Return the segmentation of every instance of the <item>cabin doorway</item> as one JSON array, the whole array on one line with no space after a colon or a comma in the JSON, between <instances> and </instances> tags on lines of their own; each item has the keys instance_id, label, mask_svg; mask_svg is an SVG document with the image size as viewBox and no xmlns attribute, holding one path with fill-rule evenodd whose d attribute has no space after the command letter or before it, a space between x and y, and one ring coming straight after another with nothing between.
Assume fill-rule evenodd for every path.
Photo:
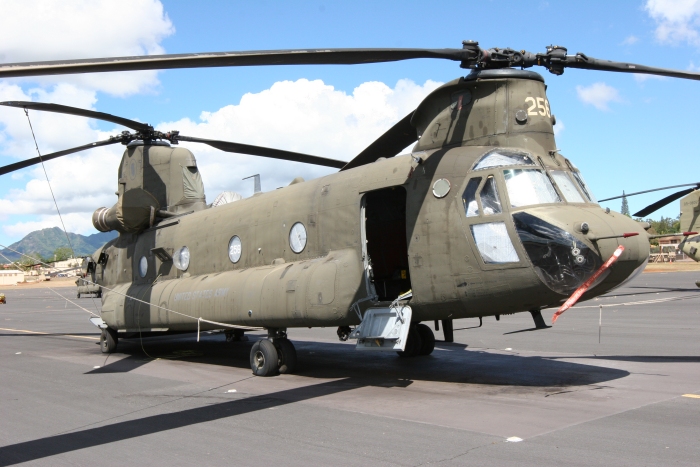
<instances>
[{"instance_id":1,"label":"cabin doorway","mask_svg":"<svg viewBox=\"0 0 700 467\"><path fill-rule=\"evenodd\" d=\"M364 223L364 234L365 240L363 253L365 256L370 280L373 284L380 301L392 301L400 295L411 289L407 242L406 215L406 190L402 187L392 187L367 193L363 199Z\"/></svg>"}]
</instances>

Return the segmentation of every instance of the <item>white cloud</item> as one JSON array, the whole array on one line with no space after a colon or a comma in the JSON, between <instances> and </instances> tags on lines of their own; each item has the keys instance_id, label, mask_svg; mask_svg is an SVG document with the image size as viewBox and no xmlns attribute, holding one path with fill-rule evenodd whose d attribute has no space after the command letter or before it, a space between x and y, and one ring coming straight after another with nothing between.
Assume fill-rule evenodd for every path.
<instances>
[{"instance_id":1,"label":"white cloud","mask_svg":"<svg viewBox=\"0 0 700 467\"><path fill-rule=\"evenodd\" d=\"M349 94L317 80L301 80L276 82L271 88L258 93L244 95L238 103L202 113L198 122L187 119L156 125L161 130L178 130L185 135L272 147L348 161L416 107L426 95L441 84L430 80L420 85L408 80L401 80L392 88L381 82L365 82ZM80 233L92 233L91 214L97 207L114 205L118 164L123 148L120 144L63 157L46 163L52 186L69 230ZM334 169L244 155L225 153L205 145L189 143L182 145L191 149L197 158L209 202L221 191L232 190L248 195L252 193L252 181L241 181L244 176L261 173L263 191L269 191L288 184L296 175L309 179L334 172ZM17 239L38 228L60 225L41 167L35 166L23 189L13 190L0 201L0 221L5 234ZM108 134L95 130L87 119L48 113L30 112L42 153L46 153L107 138ZM0 109L0 124L5 125L3 148L26 158L36 154L25 117L21 109ZM42 100L54 102L83 102L82 107L92 107L95 93L66 85L49 92L40 91ZM39 94L28 95L15 85L0 86L0 99L28 99ZM39 219L26 222L11 222L11 215L33 214Z\"/></svg>"},{"instance_id":2,"label":"white cloud","mask_svg":"<svg viewBox=\"0 0 700 467\"><path fill-rule=\"evenodd\" d=\"M632 45L636 44L639 40L639 38L633 35L630 35L623 40L621 44L624 45Z\"/></svg>"},{"instance_id":3,"label":"white cloud","mask_svg":"<svg viewBox=\"0 0 700 467\"><path fill-rule=\"evenodd\" d=\"M246 94L239 102L202 112L199 119L160 123L159 129L176 129L187 135L267 146L343 160L350 159L418 105L421 99L441 83L429 81L420 85L404 79L392 87L380 82L363 83L351 93L340 92L324 82L303 80L276 82L270 89L254 94ZM165 53L160 42L175 30L158 0L63 0L27 0L3 5L3 14L0 18L0 63ZM91 214L97 207L114 205L118 162L124 149L120 144L67 156L47 162L46 168L67 228L77 233L92 233ZM100 74L0 80L0 100L28 100L50 102L97 110L100 91L120 96L158 89L157 72ZM264 191L288 184L297 175L308 179L331 173L334 169L221 152L205 145L187 144L197 157L210 202L222 190L235 190L247 195L252 193L252 183L241 178L260 172ZM60 225L41 165L7 176L15 188L4 191L0 199L0 229L3 234L17 239L36 229ZM102 133L90 119L45 112L29 111L40 150L44 154L104 139L120 130ZM23 160L37 155L24 112L20 109L2 107L0 111L0 153L6 159Z\"/></svg>"},{"instance_id":4,"label":"white cloud","mask_svg":"<svg viewBox=\"0 0 700 467\"><path fill-rule=\"evenodd\" d=\"M657 24L655 35L660 42L676 45L684 42L696 46L700 45L700 34L697 27L700 26L700 0L648 0L644 8Z\"/></svg>"},{"instance_id":5,"label":"white cloud","mask_svg":"<svg viewBox=\"0 0 700 467\"><path fill-rule=\"evenodd\" d=\"M609 104L613 102L621 102L622 100L617 89L602 82L598 82L588 86L577 86L576 88L579 99L586 104L592 105L599 110L604 111L609 111Z\"/></svg>"},{"instance_id":6,"label":"white cloud","mask_svg":"<svg viewBox=\"0 0 700 467\"><path fill-rule=\"evenodd\" d=\"M561 119L557 118L556 120L556 124L553 128L555 137L556 136L560 136L561 134L565 129L566 128L563 121Z\"/></svg>"},{"instance_id":7,"label":"white cloud","mask_svg":"<svg viewBox=\"0 0 700 467\"><path fill-rule=\"evenodd\" d=\"M174 28L159 0L23 0L14 2L3 2L0 18L0 62L7 63L33 61L139 55L165 53L159 43L166 37L174 33ZM158 85L157 71L110 73L34 78L30 81L46 84L61 82L69 82L91 90L101 91L120 96L151 90Z\"/></svg>"},{"instance_id":8,"label":"white cloud","mask_svg":"<svg viewBox=\"0 0 700 467\"><path fill-rule=\"evenodd\" d=\"M301 79L295 82L287 81L277 82L269 89L255 94L249 93L243 96L239 104L226 106L213 112L203 112L198 123L188 119L158 124L160 130L178 129L184 135L232 141L276 148L348 161L394 124L414 109L423 98L441 83L431 81L418 85L409 80L400 80L393 89L381 82L368 82L358 86L350 95L318 80ZM191 149L197 157L210 200L222 190L236 190L245 193L253 189L250 181L242 182L240 178L257 173L261 173L263 190L270 190L287 184L297 175L308 179L331 173L334 169L244 155L224 153L201 144L183 144Z\"/></svg>"}]
</instances>

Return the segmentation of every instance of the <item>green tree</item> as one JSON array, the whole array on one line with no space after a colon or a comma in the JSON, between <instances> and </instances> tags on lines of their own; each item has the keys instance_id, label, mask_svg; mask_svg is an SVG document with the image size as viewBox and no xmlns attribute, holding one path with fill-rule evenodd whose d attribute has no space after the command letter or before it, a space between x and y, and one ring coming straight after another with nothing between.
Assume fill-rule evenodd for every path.
<instances>
[{"instance_id":1,"label":"green tree","mask_svg":"<svg viewBox=\"0 0 700 467\"><path fill-rule=\"evenodd\" d=\"M60 247L53 251L55 252L54 253L55 261L62 261L67 259L71 257L72 256L72 252L70 248L66 247Z\"/></svg>"},{"instance_id":2,"label":"green tree","mask_svg":"<svg viewBox=\"0 0 700 467\"><path fill-rule=\"evenodd\" d=\"M628 200L627 199L624 190L623 191L622 204L621 209L621 213L626 216L631 217L629 210Z\"/></svg>"},{"instance_id":3,"label":"green tree","mask_svg":"<svg viewBox=\"0 0 700 467\"><path fill-rule=\"evenodd\" d=\"M652 219L645 219L651 226L650 233L655 234L661 235L666 234L674 234L680 232L680 216L676 218L666 217L661 216L660 220L656 221Z\"/></svg>"}]
</instances>

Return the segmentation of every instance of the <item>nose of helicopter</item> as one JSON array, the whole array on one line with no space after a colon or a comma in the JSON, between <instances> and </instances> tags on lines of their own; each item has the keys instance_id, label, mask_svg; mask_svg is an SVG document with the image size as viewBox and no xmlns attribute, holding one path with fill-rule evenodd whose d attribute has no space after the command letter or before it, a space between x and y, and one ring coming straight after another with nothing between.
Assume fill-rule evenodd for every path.
<instances>
[{"instance_id":1,"label":"nose of helicopter","mask_svg":"<svg viewBox=\"0 0 700 467\"><path fill-rule=\"evenodd\" d=\"M599 277L587 294L587 298L599 295L621 285L643 271L648 259L649 251L648 237L641 224L620 213L605 211L598 207L576 207L568 206L564 209L550 206L528 209L513 214L517 234L532 263L539 278L551 289L564 295L570 295L599 269L606 260L621 246L625 248L615 264Z\"/></svg>"}]
</instances>

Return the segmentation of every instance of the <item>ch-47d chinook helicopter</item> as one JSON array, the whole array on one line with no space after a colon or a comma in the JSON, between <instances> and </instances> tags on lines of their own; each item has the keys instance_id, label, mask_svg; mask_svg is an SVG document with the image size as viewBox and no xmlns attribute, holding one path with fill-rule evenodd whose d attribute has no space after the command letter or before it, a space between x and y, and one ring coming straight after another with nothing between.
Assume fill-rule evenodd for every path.
<instances>
[{"instance_id":1,"label":"ch-47d chinook helicopter","mask_svg":"<svg viewBox=\"0 0 700 467\"><path fill-rule=\"evenodd\" d=\"M286 332L294 327L337 326L340 339L357 338L357 349L395 351L407 357L431 353L435 342L431 329L421 322L442 320L450 335L452 319L531 311L537 327L546 327L539 310L564 303L571 294L584 291L583 300L609 291L644 269L650 246L643 224L599 206L575 165L559 152L554 139L552 115L542 75L522 69L539 64L558 76L566 67L700 79L698 74L594 59L554 45L537 54L509 49L483 49L470 40L460 49L332 49L210 53L9 64L0 67L0 77L199 67L310 64L356 64L426 58L455 60L471 72L436 89L414 110L352 160L345 162L280 150L156 131L149 125L94 111L34 102L6 102L2 105L103 119L133 129L106 140L43 156L44 161L93 147L118 143L127 145L117 172L117 204L95 211L92 222L99 231L117 230L120 236L96 252L88 268L93 281L103 286L101 319L94 320L102 329L102 352L114 352L119 337L131 332L173 332L226 329L233 338L252 328L265 328L269 337L253 344L250 357L253 373L263 376L293 371L297 357ZM203 184L192 152L176 146L179 141L201 142L219 149L340 168L339 172L310 181L296 179L284 188L225 203L206 204ZM35 158L0 168L0 175L40 162ZM411 154L396 156L405 146L416 142ZM603 268L618 256L619 260L602 274Z\"/></svg>"}]
</instances>

